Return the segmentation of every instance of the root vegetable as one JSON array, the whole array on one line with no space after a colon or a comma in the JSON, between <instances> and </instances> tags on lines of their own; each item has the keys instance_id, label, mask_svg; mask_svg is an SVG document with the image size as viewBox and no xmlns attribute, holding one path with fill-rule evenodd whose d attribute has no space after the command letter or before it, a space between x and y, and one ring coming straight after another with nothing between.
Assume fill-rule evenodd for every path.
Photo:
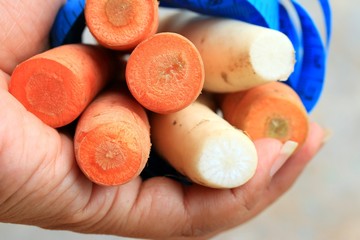
<instances>
[{"instance_id":1,"label":"root vegetable","mask_svg":"<svg viewBox=\"0 0 360 240\"><path fill-rule=\"evenodd\" d=\"M39 54L29 59L18 65L12 74L9 88L9 92L13 95L24 105L26 109L34 114L44 122L50 126L55 128L64 126L75 120L103 87L108 82L113 70L112 62L113 62L112 56L109 51L101 47L81 44L70 44L54 48Z\"/></svg>"},{"instance_id":2,"label":"root vegetable","mask_svg":"<svg viewBox=\"0 0 360 240\"><path fill-rule=\"evenodd\" d=\"M151 132L153 145L156 151L168 161L177 171L186 176L194 182L208 187L217 188L231 188L239 186L245 183L252 177L255 172L257 164L257 153L253 142L241 131L233 127L222 118L205 105L196 101L186 108L175 113L163 115L159 114L152 115L150 120L152 128Z\"/></svg>"},{"instance_id":3,"label":"root vegetable","mask_svg":"<svg viewBox=\"0 0 360 240\"><path fill-rule=\"evenodd\" d=\"M139 44L130 55L126 68L126 81L129 89L138 102L148 109L154 112L163 114L175 112L184 108L196 100L202 89L204 82L204 72L203 63L199 53L195 46L187 38L175 33L158 33Z\"/></svg>"},{"instance_id":4,"label":"root vegetable","mask_svg":"<svg viewBox=\"0 0 360 240\"><path fill-rule=\"evenodd\" d=\"M108 48L119 50L127 50L132 49L143 40L152 35L157 31L159 17L158 14L158 0L147 0L143 1L137 0L87 0L85 6L85 19L90 31L99 43Z\"/></svg>"},{"instance_id":5,"label":"root vegetable","mask_svg":"<svg viewBox=\"0 0 360 240\"><path fill-rule=\"evenodd\" d=\"M86 176L92 181L98 184L107 186L114 185L120 185L130 181L139 175L145 166L150 153L150 128L145 110L129 95L113 91L104 93L96 98L86 109L80 118L77 126L74 141L74 146L77 163Z\"/></svg>"},{"instance_id":6,"label":"root vegetable","mask_svg":"<svg viewBox=\"0 0 360 240\"><path fill-rule=\"evenodd\" d=\"M294 69L295 59L295 54L293 46L291 42L287 36L279 31L235 20L203 16L189 11L181 11L177 10L161 9L160 20L158 31L160 32L165 31L176 32L186 37L193 42L198 49L204 62L206 77L204 85L204 90L215 92L233 92L248 89L268 82L280 80L287 80Z\"/></svg>"},{"instance_id":7,"label":"root vegetable","mask_svg":"<svg viewBox=\"0 0 360 240\"><path fill-rule=\"evenodd\" d=\"M246 91L225 94L221 97L220 105L225 119L231 124L244 131L254 140L261 138L276 138L284 143L289 140L296 142L301 146L305 140L307 136L309 124L308 116L306 110L299 97L293 89L284 83L278 82L273 82L261 86L255 87Z\"/></svg>"}]
</instances>

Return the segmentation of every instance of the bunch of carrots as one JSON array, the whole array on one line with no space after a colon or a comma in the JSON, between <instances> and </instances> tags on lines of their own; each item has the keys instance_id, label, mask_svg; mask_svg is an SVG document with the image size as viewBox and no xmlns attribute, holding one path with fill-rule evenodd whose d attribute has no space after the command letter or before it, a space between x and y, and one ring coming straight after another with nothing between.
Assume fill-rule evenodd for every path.
<instances>
[{"instance_id":1,"label":"bunch of carrots","mask_svg":"<svg viewBox=\"0 0 360 240\"><path fill-rule=\"evenodd\" d=\"M85 17L88 28L99 44L69 44L51 49L30 58L17 66L11 77L9 90L27 109L48 125L56 129L75 123L74 145L76 160L83 173L94 183L107 186L125 184L140 175L146 165L151 151L155 151L180 173L195 183L214 188L232 188L244 184L254 175L258 161L254 140L267 137L276 138L284 142L291 140L301 146L306 138L308 129L308 118L307 113L299 97L294 90L281 81L286 81L294 69L295 59L293 46L287 36L278 31L235 20L210 17L187 11L160 8L157 0L138 1L122 0L86 0Z\"/></svg>"}]
</instances>

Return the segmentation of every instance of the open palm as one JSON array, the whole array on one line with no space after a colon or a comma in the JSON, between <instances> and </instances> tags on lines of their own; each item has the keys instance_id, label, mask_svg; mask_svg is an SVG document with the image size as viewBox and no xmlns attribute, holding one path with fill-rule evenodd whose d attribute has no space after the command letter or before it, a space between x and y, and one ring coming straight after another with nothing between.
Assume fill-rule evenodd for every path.
<instances>
[{"instance_id":1,"label":"open palm","mask_svg":"<svg viewBox=\"0 0 360 240\"><path fill-rule=\"evenodd\" d=\"M156 177L143 181L140 177L120 187L102 187L89 182L77 166L74 158L72 137L66 133L50 128L25 109L7 90L11 72L17 64L47 48L48 33L56 13L63 2L62 0L24 0L14 1L0 0L0 25L2 29L0 33L0 182L0 221L33 225L51 229L64 229L80 232L109 234L148 238L161 238L207 236L220 232L240 224L250 219L267 207L290 187L304 168L306 164L321 147L324 134L322 129L315 122L311 125L309 137L304 146L284 164L276 174L271 174L272 167L280 157L281 142L270 139L256 141L259 158L259 165L255 176L244 186L229 190L210 189L196 185L186 186L166 177Z\"/></svg>"}]
</instances>

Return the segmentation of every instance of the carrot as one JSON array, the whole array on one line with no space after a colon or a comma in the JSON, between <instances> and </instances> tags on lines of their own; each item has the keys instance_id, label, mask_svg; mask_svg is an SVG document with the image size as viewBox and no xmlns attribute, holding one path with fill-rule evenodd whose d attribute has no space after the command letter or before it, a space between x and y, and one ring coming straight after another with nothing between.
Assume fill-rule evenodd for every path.
<instances>
[{"instance_id":1,"label":"carrot","mask_svg":"<svg viewBox=\"0 0 360 240\"><path fill-rule=\"evenodd\" d=\"M178 34L174 33L158 33L139 44L130 55L126 67L126 81L130 91L137 100L140 103L146 108L154 112L166 114L174 112L184 108L196 100L202 89L204 81L204 72L203 63L200 55L196 48L189 40Z\"/></svg>"},{"instance_id":2,"label":"carrot","mask_svg":"<svg viewBox=\"0 0 360 240\"><path fill-rule=\"evenodd\" d=\"M273 81L282 80L287 80L289 76L294 70L295 58L295 52L292 44L288 37L279 31L247 23L241 21L221 18L209 17L188 11L182 11L170 9L161 9L160 16L159 32L167 31L179 33L192 41L199 51L204 62L205 71L206 77L204 85L204 90L221 93L226 92L232 92L249 89L249 88Z\"/></svg>"},{"instance_id":3,"label":"carrot","mask_svg":"<svg viewBox=\"0 0 360 240\"><path fill-rule=\"evenodd\" d=\"M244 91L224 94L221 98L220 105L224 118L231 124L247 133L253 140L261 138L275 138L283 142L290 140L296 142L301 146L307 136L309 125L308 116L306 110L299 97L293 89L284 83L278 82L273 82Z\"/></svg>"},{"instance_id":4,"label":"carrot","mask_svg":"<svg viewBox=\"0 0 360 240\"><path fill-rule=\"evenodd\" d=\"M76 119L107 82L112 71L112 58L108 51L101 47L95 46L74 44L57 47L39 54L29 59L18 65L12 74L10 82L9 91L13 95L24 105L26 109L34 114L45 123L54 128L61 127L68 124Z\"/></svg>"},{"instance_id":5,"label":"carrot","mask_svg":"<svg viewBox=\"0 0 360 240\"><path fill-rule=\"evenodd\" d=\"M235 128L205 105L197 101L187 107L177 112L170 114L152 114L150 118L152 142L155 150L175 168L180 173L184 175L194 182L204 186L215 188L231 188L239 186L248 181L253 175L256 169L258 159L256 150L253 142L242 131Z\"/></svg>"},{"instance_id":6,"label":"carrot","mask_svg":"<svg viewBox=\"0 0 360 240\"><path fill-rule=\"evenodd\" d=\"M80 168L87 177L92 181L98 184L107 186L116 185L120 185L130 181L139 175L145 166L150 153L150 128L147 116L145 110L128 94L121 93L114 91L109 91L101 94L88 106L81 116L77 125L74 140L74 146L76 159Z\"/></svg>"},{"instance_id":7,"label":"carrot","mask_svg":"<svg viewBox=\"0 0 360 240\"><path fill-rule=\"evenodd\" d=\"M88 28L98 42L105 47L117 50L126 50L134 48L135 46L148 37L154 34L157 30L159 18L158 13L158 0L97 0L87 0L85 6L85 17Z\"/></svg>"}]
</instances>

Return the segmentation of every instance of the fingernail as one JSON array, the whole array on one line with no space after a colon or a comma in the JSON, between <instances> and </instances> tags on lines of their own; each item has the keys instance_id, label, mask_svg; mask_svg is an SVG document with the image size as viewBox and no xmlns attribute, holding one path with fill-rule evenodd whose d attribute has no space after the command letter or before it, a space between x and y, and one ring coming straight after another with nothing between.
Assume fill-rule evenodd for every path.
<instances>
[{"instance_id":1,"label":"fingernail","mask_svg":"<svg viewBox=\"0 0 360 240\"><path fill-rule=\"evenodd\" d=\"M326 144L332 136L332 131L329 129L325 128L324 130L324 134L322 142L322 145Z\"/></svg>"},{"instance_id":2,"label":"fingernail","mask_svg":"<svg viewBox=\"0 0 360 240\"><path fill-rule=\"evenodd\" d=\"M279 156L277 160L274 163L270 171L270 176L272 177L281 167L290 157L294 152L296 149L298 145L298 143L293 141L286 141L280 150Z\"/></svg>"}]
</instances>

